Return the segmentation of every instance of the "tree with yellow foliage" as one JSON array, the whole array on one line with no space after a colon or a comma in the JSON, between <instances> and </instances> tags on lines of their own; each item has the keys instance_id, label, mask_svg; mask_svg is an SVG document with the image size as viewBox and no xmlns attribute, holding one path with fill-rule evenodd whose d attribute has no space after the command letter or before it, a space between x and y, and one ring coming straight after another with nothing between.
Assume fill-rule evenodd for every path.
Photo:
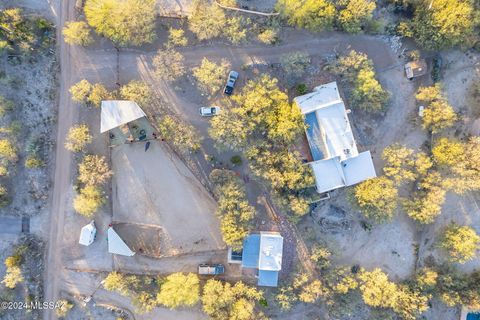
<instances>
[{"instance_id":1,"label":"tree with yellow foliage","mask_svg":"<svg viewBox=\"0 0 480 320\"><path fill-rule=\"evenodd\" d=\"M92 218L94 214L98 211L105 202L105 198L103 192L100 187L90 185L83 187L74 199L73 206L76 212L88 218Z\"/></svg>"},{"instance_id":2,"label":"tree with yellow foliage","mask_svg":"<svg viewBox=\"0 0 480 320\"><path fill-rule=\"evenodd\" d=\"M402 204L407 214L416 221L422 224L427 224L432 223L441 212L442 206L445 200L446 192L443 187L442 182L442 177L438 172L432 171L427 174L419 183L419 189L414 193L413 198L404 200Z\"/></svg>"},{"instance_id":3,"label":"tree with yellow foliage","mask_svg":"<svg viewBox=\"0 0 480 320\"><path fill-rule=\"evenodd\" d=\"M391 180L384 176L370 179L363 182L354 187L352 200L354 205L357 206L361 213L368 218L375 220L377 222L384 222L390 220L393 216L398 205L398 192Z\"/></svg>"},{"instance_id":4,"label":"tree with yellow foliage","mask_svg":"<svg viewBox=\"0 0 480 320\"><path fill-rule=\"evenodd\" d=\"M92 142L92 136L90 135L88 126L85 124L80 124L70 128L67 135L65 143L65 148L70 151L75 152L79 152L84 151L87 145Z\"/></svg>"},{"instance_id":5,"label":"tree with yellow foliage","mask_svg":"<svg viewBox=\"0 0 480 320\"><path fill-rule=\"evenodd\" d=\"M66 24L62 31L63 36L66 43L73 45L87 46L93 43L93 38L92 38L90 29L87 23L83 21L71 21L66 23Z\"/></svg>"},{"instance_id":6,"label":"tree with yellow foliage","mask_svg":"<svg viewBox=\"0 0 480 320\"><path fill-rule=\"evenodd\" d=\"M475 258L477 250L480 249L480 237L473 228L466 226L462 226L452 223L445 228L439 246L447 253L449 260L453 262L464 263Z\"/></svg>"},{"instance_id":7,"label":"tree with yellow foliage","mask_svg":"<svg viewBox=\"0 0 480 320\"><path fill-rule=\"evenodd\" d=\"M212 95L221 89L225 82L230 64L227 60L223 59L218 64L207 59L208 58L203 58L200 66L193 68L193 74L197 81L199 87L201 91L207 94Z\"/></svg>"},{"instance_id":8,"label":"tree with yellow foliage","mask_svg":"<svg viewBox=\"0 0 480 320\"><path fill-rule=\"evenodd\" d=\"M361 32L366 23L372 19L372 14L376 7L375 0L347 0L339 2L342 4L346 2L346 4L339 12L339 16L338 19L341 27L345 31L349 33L357 33Z\"/></svg>"},{"instance_id":9,"label":"tree with yellow foliage","mask_svg":"<svg viewBox=\"0 0 480 320\"><path fill-rule=\"evenodd\" d=\"M420 87L416 95L417 102L418 101L426 104L423 117L422 118L422 127L427 130L433 133L437 133L443 129L451 127L457 120L457 115L443 95L439 84L429 87Z\"/></svg>"},{"instance_id":10,"label":"tree with yellow foliage","mask_svg":"<svg viewBox=\"0 0 480 320\"><path fill-rule=\"evenodd\" d=\"M308 29L312 31L320 31L332 29L336 14L336 9L333 3L327 0L278 0L276 6L277 10L283 18L287 20L290 25Z\"/></svg>"},{"instance_id":11,"label":"tree with yellow foliage","mask_svg":"<svg viewBox=\"0 0 480 320\"><path fill-rule=\"evenodd\" d=\"M414 2L414 17L407 30L409 31L411 36L426 49L437 50L459 45L464 46L472 45L478 39L478 35L475 35L474 30L476 21L474 3L473 1L451 0L436 0L434 1L426 0Z\"/></svg>"},{"instance_id":12,"label":"tree with yellow foliage","mask_svg":"<svg viewBox=\"0 0 480 320\"><path fill-rule=\"evenodd\" d=\"M191 306L195 305L200 299L200 282L198 276L192 273L184 274L179 272L171 274L164 279L163 280L157 298L157 302L169 308L174 309L179 308L177 307Z\"/></svg>"},{"instance_id":13,"label":"tree with yellow foliage","mask_svg":"<svg viewBox=\"0 0 480 320\"><path fill-rule=\"evenodd\" d=\"M120 1L114 0L86 0L84 8L86 18L89 25L96 30L96 32L110 39L118 46L139 46L143 44L151 43L156 39L155 30L156 15L157 13L155 6L157 1L153 0L124 0Z\"/></svg>"}]
</instances>

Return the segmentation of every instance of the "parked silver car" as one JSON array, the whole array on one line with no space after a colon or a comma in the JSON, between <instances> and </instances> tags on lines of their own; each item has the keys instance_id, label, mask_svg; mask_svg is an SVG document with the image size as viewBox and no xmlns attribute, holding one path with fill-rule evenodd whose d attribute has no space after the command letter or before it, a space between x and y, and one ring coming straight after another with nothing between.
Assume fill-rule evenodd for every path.
<instances>
[{"instance_id":1,"label":"parked silver car","mask_svg":"<svg viewBox=\"0 0 480 320\"><path fill-rule=\"evenodd\" d=\"M199 112L201 116L212 116L217 115L220 111L220 107L216 106L211 106L213 107L203 107L199 108Z\"/></svg>"}]
</instances>

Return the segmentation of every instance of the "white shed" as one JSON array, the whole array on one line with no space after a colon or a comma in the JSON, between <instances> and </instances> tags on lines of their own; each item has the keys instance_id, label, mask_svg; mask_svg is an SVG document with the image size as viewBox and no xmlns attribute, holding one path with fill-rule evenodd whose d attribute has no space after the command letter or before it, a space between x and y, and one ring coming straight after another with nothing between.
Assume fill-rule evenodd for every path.
<instances>
[{"instance_id":1,"label":"white shed","mask_svg":"<svg viewBox=\"0 0 480 320\"><path fill-rule=\"evenodd\" d=\"M91 222L83 227L82 227L79 240L79 244L86 246L88 246L95 241L96 229L95 224L93 219Z\"/></svg>"}]
</instances>

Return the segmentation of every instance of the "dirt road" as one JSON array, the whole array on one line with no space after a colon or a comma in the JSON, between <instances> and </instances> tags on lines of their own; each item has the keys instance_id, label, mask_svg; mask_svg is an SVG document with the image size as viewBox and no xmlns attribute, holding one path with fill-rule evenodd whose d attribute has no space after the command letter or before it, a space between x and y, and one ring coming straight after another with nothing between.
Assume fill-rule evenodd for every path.
<instances>
[{"instance_id":1,"label":"dirt road","mask_svg":"<svg viewBox=\"0 0 480 320\"><path fill-rule=\"evenodd\" d=\"M72 47L59 40L58 45L61 70L57 135L57 144L55 160L54 184L50 214L50 223L46 265L45 284L45 301L54 301L58 300L58 292L57 287L60 280L59 274L62 269L61 260L61 251L60 249L63 237L63 232L64 216L67 204L65 195L70 185L70 181L72 169L72 154L63 147L64 141L68 130L72 125L78 114L77 109L72 107L71 101L69 97L68 90L71 84L71 72L72 68L71 59L73 52ZM52 11L57 12L57 39L62 39L61 31L66 21L74 19L74 1L68 0L60 0L52 4L56 9ZM55 319L55 312L47 308L44 313L44 319Z\"/></svg>"}]
</instances>

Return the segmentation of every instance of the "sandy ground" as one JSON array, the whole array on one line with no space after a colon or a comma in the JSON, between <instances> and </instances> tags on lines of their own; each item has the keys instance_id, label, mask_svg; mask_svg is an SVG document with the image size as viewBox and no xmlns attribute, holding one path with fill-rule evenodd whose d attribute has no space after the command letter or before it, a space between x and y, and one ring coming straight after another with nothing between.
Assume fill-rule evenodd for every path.
<instances>
[{"instance_id":1,"label":"sandy ground","mask_svg":"<svg viewBox=\"0 0 480 320\"><path fill-rule=\"evenodd\" d=\"M125 145L114 148L112 152L113 175L113 222L119 222L150 225L161 227L161 254L166 256L201 251L216 250L226 247L223 243L219 229L219 222L214 214L216 207L214 200L181 161L169 152L161 142L152 141L150 147L145 153L145 143L137 143Z\"/></svg>"},{"instance_id":2,"label":"sandy ground","mask_svg":"<svg viewBox=\"0 0 480 320\"><path fill-rule=\"evenodd\" d=\"M415 230L412 224L405 215L396 215L392 222L375 226L371 231L363 230L361 223L363 219L344 204L345 193L341 193L331 200L322 202L310 217L302 222L300 228L303 232L304 237L310 240L310 244L318 242L325 242L334 254L334 262L339 265L353 265L357 264L369 270L379 267L389 274L393 280L402 280L408 278L414 269L415 262L414 247L413 248Z\"/></svg>"}]
</instances>

